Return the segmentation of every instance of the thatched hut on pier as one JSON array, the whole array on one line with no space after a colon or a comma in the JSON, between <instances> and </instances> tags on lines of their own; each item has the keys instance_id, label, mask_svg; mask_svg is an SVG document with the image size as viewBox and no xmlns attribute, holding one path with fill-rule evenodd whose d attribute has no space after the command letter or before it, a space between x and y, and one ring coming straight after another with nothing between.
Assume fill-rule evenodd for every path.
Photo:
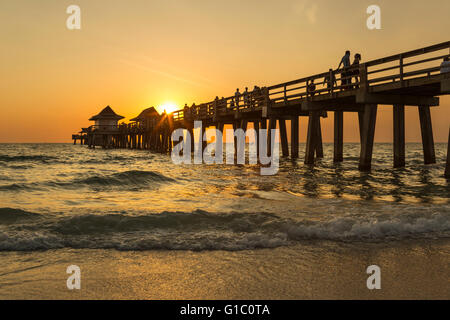
<instances>
[{"instance_id":1,"label":"thatched hut on pier","mask_svg":"<svg viewBox=\"0 0 450 320\"><path fill-rule=\"evenodd\" d=\"M100 113L96 115L91 117L89 120L91 121L95 121L95 124L93 128L99 131L116 131L118 128L118 121L125 118L125 117L118 115L114 112L110 106L106 106Z\"/></svg>"},{"instance_id":2,"label":"thatched hut on pier","mask_svg":"<svg viewBox=\"0 0 450 320\"><path fill-rule=\"evenodd\" d=\"M118 144L120 136L118 121L125 118L122 116L115 113L110 106L106 106L99 114L93 116L88 120L92 121L96 121L94 125L88 128L88 135L87 135L89 147L101 146L105 148L112 147Z\"/></svg>"}]
</instances>

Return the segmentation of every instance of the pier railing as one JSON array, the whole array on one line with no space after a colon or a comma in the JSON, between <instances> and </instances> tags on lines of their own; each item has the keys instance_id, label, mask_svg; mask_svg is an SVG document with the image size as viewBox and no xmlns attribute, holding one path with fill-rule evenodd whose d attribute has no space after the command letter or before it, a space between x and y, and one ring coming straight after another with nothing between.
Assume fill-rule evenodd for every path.
<instances>
[{"instance_id":1,"label":"pier railing","mask_svg":"<svg viewBox=\"0 0 450 320\"><path fill-rule=\"evenodd\" d=\"M217 98L211 102L193 106L185 110L178 110L173 113L174 122L190 119L209 119L223 114L256 110L269 103L275 107L283 107L289 105L292 100L299 100L328 94L332 98L339 93L363 88L367 90L371 87L388 83L399 82L403 85L406 80L431 77L440 73L440 65L443 59L450 56L450 41L443 43L374 60L347 68L330 71L299 79L255 90L250 92L219 99Z\"/></svg>"},{"instance_id":2,"label":"pier railing","mask_svg":"<svg viewBox=\"0 0 450 320\"><path fill-rule=\"evenodd\" d=\"M450 41L420 49L407 52L371 61L366 63L368 79L368 84L371 86L392 82L402 82L409 79L429 77L440 73L440 65L444 58L450 57Z\"/></svg>"},{"instance_id":3,"label":"pier railing","mask_svg":"<svg viewBox=\"0 0 450 320\"><path fill-rule=\"evenodd\" d=\"M120 125L92 125L87 128L88 133L89 132L104 131L119 131L120 127Z\"/></svg>"}]
</instances>

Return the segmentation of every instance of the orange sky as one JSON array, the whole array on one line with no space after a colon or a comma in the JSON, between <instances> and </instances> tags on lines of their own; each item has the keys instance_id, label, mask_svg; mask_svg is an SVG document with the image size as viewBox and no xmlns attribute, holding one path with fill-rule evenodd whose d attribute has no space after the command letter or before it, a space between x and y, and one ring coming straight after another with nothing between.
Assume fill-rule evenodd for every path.
<instances>
[{"instance_id":1,"label":"orange sky","mask_svg":"<svg viewBox=\"0 0 450 320\"><path fill-rule=\"evenodd\" d=\"M450 0L410 0L384 1L346 0L336 1L314 0L281 0L275 1L253 0L240 1L188 0L95 0L38 0L2 0L0 5L1 65L0 92L0 142L69 142L72 133L89 124L88 118L108 105L128 119L137 115L144 107L157 106L170 102L180 105L210 101L216 96L231 96L237 87L270 85L326 71L330 67L336 68L344 51L361 52L364 61L449 40L450 20ZM441 98L441 106L432 111L435 141L447 141L450 115L450 98ZM376 141L388 142L392 140L392 113L390 107L381 107L377 120ZM369 31L366 27L366 7L376 3L382 8L382 30ZM407 108L407 141L420 141L420 134L417 109ZM68 16L66 9L71 3L81 6L81 30L68 30L65 23ZM358 141L359 137L356 118L348 114L345 124L344 137L346 141ZM332 115L323 122L324 141L332 141ZM301 120L301 141L305 141L306 121Z\"/></svg>"}]
</instances>

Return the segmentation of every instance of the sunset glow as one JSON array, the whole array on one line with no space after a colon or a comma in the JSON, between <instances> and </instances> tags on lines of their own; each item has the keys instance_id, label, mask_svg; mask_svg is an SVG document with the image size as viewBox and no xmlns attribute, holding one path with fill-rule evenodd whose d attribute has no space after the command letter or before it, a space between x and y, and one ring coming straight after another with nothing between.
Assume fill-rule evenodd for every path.
<instances>
[{"instance_id":1,"label":"sunset glow","mask_svg":"<svg viewBox=\"0 0 450 320\"><path fill-rule=\"evenodd\" d=\"M383 25L381 30L371 31L366 28L366 10L371 1L304 1L284 0L278 3L265 1L257 5L253 2L229 1L225 2L197 1L137 1L131 6L127 1L119 1L105 7L106 2L76 1L82 10L81 30L68 30L65 24L67 3L44 0L36 3L22 0L4 2L0 14L2 42L5 63L0 82L0 142L68 142L73 132L90 125L88 119L108 105L127 119L135 117L146 107L155 106L159 112L170 112L178 107L212 101L217 96L232 96L237 88L273 85L326 71L331 67L336 68L345 50L361 53L365 61L449 40L448 34L442 31L450 28L446 13L450 11L450 1L432 1L425 4L417 0L401 3L397 1L382 1ZM431 109L436 143L446 141L448 135L449 97L441 97L441 107ZM379 111L375 141L380 142L392 142L392 110L383 108ZM406 142L418 142L421 138L417 111L408 107L405 114L409 125L406 134ZM344 140L350 142L359 141L357 119L350 115L345 120ZM325 142L333 141L332 116L323 123L323 138ZM302 119L300 125L300 142L305 141L307 123ZM418 14L423 17L420 24L415 23ZM21 130L15 130L19 122Z\"/></svg>"},{"instance_id":2,"label":"sunset glow","mask_svg":"<svg viewBox=\"0 0 450 320\"><path fill-rule=\"evenodd\" d=\"M166 102L162 104L156 107L156 108L159 113L164 113L162 112L166 111L166 113L170 113L179 109L180 109L180 105L179 107L176 103L170 102Z\"/></svg>"}]
</instances>

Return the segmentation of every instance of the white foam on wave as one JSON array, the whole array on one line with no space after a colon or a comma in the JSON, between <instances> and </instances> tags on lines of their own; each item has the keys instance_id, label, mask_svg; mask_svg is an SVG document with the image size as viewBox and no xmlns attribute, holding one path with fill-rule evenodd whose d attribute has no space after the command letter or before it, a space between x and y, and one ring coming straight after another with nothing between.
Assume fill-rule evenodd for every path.
<instances>
[{"instance_id":1,"label":"white foam on wave","mask_svg":"<svg viewBox=\"0 0 450 320\"><path fill-rule=\"evenodd\" d=\"M364 220L359 217L358 219L346 217L339 218L335 218L329 221L311 224L296 224L288 226L286 232L290 239L311 239L344 240L350 239L359 240L375 240L412 238L424 236L439 236L448 237L450 232L450 214L446 213L435 213L428 217L398 216L384 220L375 218Z\"/></svg>"},{"instance_id":2,"label":"white foam on wave","mask_svg":"<svg viewBox=\"0 0 450 320\"><path fill-rule=\"evenodd\" d=\"M109 224L105 230L96 228L95 232L72 232L69 224L65 223L63 228L48 228L48 222L37 229L36 224L32 227L4 228L0 229L0 251L26 251L71 248L132 250L238 250L279 247L301 242L305 240L358 241L379 241L426 238L450 238L450 213L446 212L423 215L398 215L394 217L374 217L348 216L331 218L327 221L305 220L294 221L266 215L261 220L261 214L219 214L203 212L179 213L180 218L184 215L190 215L189 219L194 219L191 227L180 224L169 224L163 220L161 224L149 223L147 227L142 227L142 220L139 224L133 223L123 230L124 216L119 224ZM176 219L176 213L160 214L159 219ZM72 228L79 229L83 224L74 224ZM200 215L203 220L198 220Z\"/></svg>"}]
</instances>

